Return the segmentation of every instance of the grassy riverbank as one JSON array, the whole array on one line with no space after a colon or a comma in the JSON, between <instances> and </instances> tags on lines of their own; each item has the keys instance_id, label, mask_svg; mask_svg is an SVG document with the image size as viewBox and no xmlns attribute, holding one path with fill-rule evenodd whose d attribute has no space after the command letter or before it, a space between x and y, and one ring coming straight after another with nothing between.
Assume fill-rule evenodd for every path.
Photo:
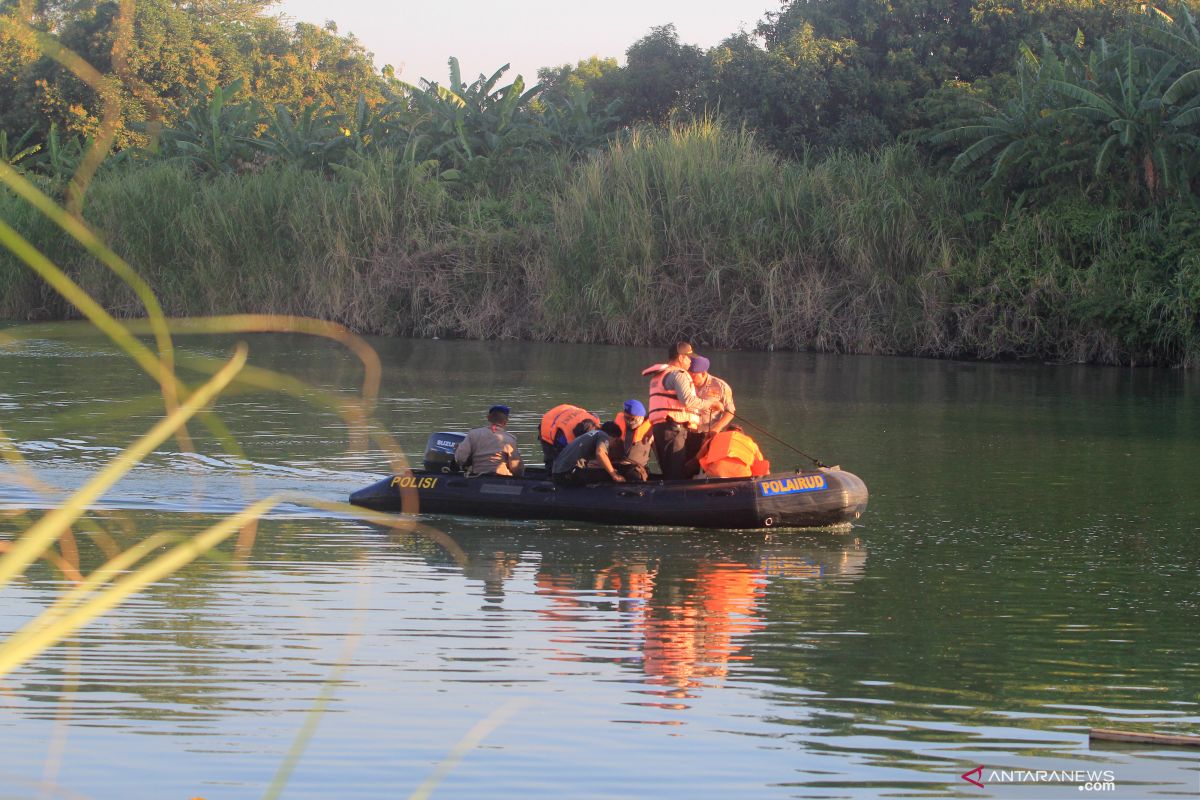
<instances>
[{"instance_id":1,"label":"grassy riverbank","mask_svg":"<svg viewBox=\"0 0 1200 800\"><path fill-rule=\"evenodd\" d=\"M706 121L666 130L645 128L580 162L550 158L505 181L447 181L433 169L378 156L331 175L282 165L258 173L204 175L167 163L115 165L95 178L87 197L85 216L156 289L169 315L254 312L302 314L331 319L368 333L652 344L685 334L712 346L911 354L941 357L1024 358L1121 364L1195 364L1200 350L1200 219L1195 210L1169 206L1136 211L1093 204L1081 193L1020 213L987 212L969 184L902 144L867 153L788 161L759 146L751 136ZM0 215L68 271L94 298L123 315L142 314L132 294L19 200L0 195ZM0 254L0 316L21 319L63 318L72 313L7 252Z\"/></svg>"}]
</instances>

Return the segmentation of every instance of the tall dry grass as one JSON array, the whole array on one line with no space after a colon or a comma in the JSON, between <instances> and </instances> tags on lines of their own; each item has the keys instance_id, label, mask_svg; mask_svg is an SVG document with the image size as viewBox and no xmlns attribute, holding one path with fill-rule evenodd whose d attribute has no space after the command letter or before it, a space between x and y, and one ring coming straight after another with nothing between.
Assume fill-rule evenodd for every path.
<instances>
[{"instance_id":1,"label":"tall dry grass","mask_svg":"<svg viewBox=\"0 0 1200 800\"><path fill-rule=\"evenodd\" d=\"M583 340L651 344L686 334L718 346L906 353L936 348L937 338L927 331L944 299L943 275L968 232L958 212L962 189L925 168L914 150L902 146L859 156L838 154L819 161L787 162L765 151L745 132L731 131L710 120L659 132L641 132L582 166L567 182L555 204L550 249L542 266L544 324L558 336Z\"/></svg>"},{"instance_id":2,"label":"tall dry grass","mask_svg":"<svg viewBox=\"0 0 1200 800\"><path fill-rule=\"evenodd\" d=\"M156 288L168 315L259 313L315 316L363 333L651 344L686 336L719 347L1137 363L1195 363L1200 333L1191 309L1200 299L1200 218L1187 208L1156 214L1093 206L1086 197L1064 198L1054 207L1005 216L985 211L968 185L931 164L909 145L788 162L772 154L746 133L707 119L666 129L639 129L580 163L559 158L493 182L445 183L429 168L383 156L330 176L279 165L254 174L201 177L172 165L127 165L101 173L90 188L85 214ZM123 314L137 314L138 302L89 252L65 243L52 226L8 196L0 196L0 215L40 245L104 306ZM38 319L71 316L71 310L15 265L0 258L0 316Z\"/></svg>"}]
</instances>

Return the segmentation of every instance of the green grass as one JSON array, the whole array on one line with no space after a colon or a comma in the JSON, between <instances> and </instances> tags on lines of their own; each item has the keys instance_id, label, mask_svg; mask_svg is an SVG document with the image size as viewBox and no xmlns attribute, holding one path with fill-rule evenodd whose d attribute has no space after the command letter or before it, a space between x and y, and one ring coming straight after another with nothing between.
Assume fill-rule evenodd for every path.
<instances>
[{"instance_id":1,"label":"green grass","mask_svg":"<svg viewBox=\"0 0 1200 800\"><path fill-rule=\"evenodd\" d=\"M1095 205L1082 196L1061 198L1050 207L1001 217L987 213L969 185L928 162L911 146L796 161L781 160L744 132L703 120L669 129L640 129L581 163L554 159L471 182L445 183L432 170L382 157L332 175L270 165L258 174L201 177L169 164L115 166L97 176L88 193L85 216L155 289L170 316L248 312L316 316L364 333L653 344L688 335L711 346L1116 363L1195 365L1200 346L1196 308L1200 297L1200 219L1192 209L1135 212ZM44 251L94 297L117 314L140 315L138 300L97 263L14 197L0 196L0 215ZM62 318L69 310L19 264L0 256L0 316L27 319Z\"/></svg>"}]
</instances>

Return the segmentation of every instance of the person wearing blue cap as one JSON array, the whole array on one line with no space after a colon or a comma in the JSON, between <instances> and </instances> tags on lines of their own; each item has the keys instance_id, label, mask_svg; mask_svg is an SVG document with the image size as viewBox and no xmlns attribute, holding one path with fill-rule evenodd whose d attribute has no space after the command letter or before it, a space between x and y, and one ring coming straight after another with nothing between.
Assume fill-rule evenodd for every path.
<instances>
[{"instance_id":1,"label":"person wearing blue cap","mask_svg":"<svg viewBox=\"0 0 1200 800\"><path fill-rule=\"evenodd\" d=\"M645 481L648 476L648 465L653 443L652 426L646 418L646 408L639 400L631 399L624 403L614 422L620 433L619 437L614 438L610 451L614 465L629 481Z\"/></svg>"},{"instance_id":2,"label":"person wearing blue cap","mask_svg":"<svg viewBox=\"0 0 1200 800\"><path fill-rule=\"evenodd\" d=\"M736 409L731 388L727 382L709 372L711 364L708 358L696 355L692 360L689 370L695 389L696 395L702 400L710 403L699 414L699 422L696 430L703 434L714 434L726 429L735 417ZM716 405L710 404L713 400L718 401Z\"/></svg>"},{"instance_id":3,"label":"person wearing blue cap","mask_svg":"<svg viewBox=\"0 0 1200 800\"><path fill-rule=\"evenodd\" d=\"M463 441L459 443L455 451L455 460L471 475L521 476L525 470L518 451L515 437L506 430L510 409L507 405L493 405L488 412L488 424L469 431Z\"/></svg>"}]
</instances>

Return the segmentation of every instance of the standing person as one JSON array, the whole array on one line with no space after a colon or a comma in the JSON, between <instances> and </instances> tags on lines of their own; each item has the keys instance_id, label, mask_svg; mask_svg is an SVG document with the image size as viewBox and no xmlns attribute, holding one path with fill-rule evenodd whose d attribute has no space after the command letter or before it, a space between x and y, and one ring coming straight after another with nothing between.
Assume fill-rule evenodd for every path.
<instances>
[{"instance_id":1,"label":"standing person","mask_svg":"<svg viewBox=\"0 0 1200 800\"><path fill-rule=\"evenodd\" d=\"M577 486L609 480L620 483L626 481L611 462L609 455L610 442L619 432L614 423L605 423L601 429L594 428L588 420L582 424L588 429L575 438L555 460L552 469L552 480L557 484L568 486Z\"/></svg>"},{"instance_id":2,"label":"standing person","mask_svg":"<svg viewBox=\"0 0 1200 800\"><path fill-rule=\"evenodd\" d=\"M455 459L465 469L475 475L521 476L525 468L520 458L515 437L506 430L511 408L504 405L494 405L489 410L487 418L488 424L469 431L463 441L455 449Z\"/></svg>"},{"instance_id":3,"label":"standing person","mask_svg":"<svg viewBox=\"0 0 1200 800\"><path fill-rule=\"evenodd\" d=\"M669 360L664 364L656 364L644 370L643 375L650 377L650 400L648 417L652 427L655 454L665 480L680 480L688 477L688 434L695 431L699 421L699 413L707 406L715 406L718 401L705 402L696 396L694 385L687 371L695 354L689 341L675 343L668 351Z\"/></svg>"},{"instance_id":4,"label":"standing person","mask_svg":"<svg viewBox=\"0 0 1200 800\"><path fill-rule=\"evenodd\" d=\"M697 429L702 434L717 433L725 430L734 419L736 410L731 388L727 382L709 372L710 361L706 356L693 356L689 370L697 396L704 401L718 400L720 404L700 411Z\"/></svg>"},{"instance_id":5,"label":"standing person","mask_svg":"<svg viewBox=\"0 0 1200 800\"><path fill-rule=\"evenodd\" d=\"M600 418L580 407L568 404L560 404L543 415L539 430L539 439L541 444L547 472L551 472L554 461L567 445L585 430L581 425L588 420L597 428L601 425Z\"/></svg>"},{"instance_id":6,"label":"standing person","mask_svg":"<svg viewBox=\"0 0 1200 800\"><path fill-rule=\"evenodd\" d=\"M648 477L648 464L654 440L650 422L646 418L646 409L640 401L633 399L626 401L614 422L620 434L610 445L610 456L618 471L630 481L644 482Z\"/></svg>"}]
</instances>

